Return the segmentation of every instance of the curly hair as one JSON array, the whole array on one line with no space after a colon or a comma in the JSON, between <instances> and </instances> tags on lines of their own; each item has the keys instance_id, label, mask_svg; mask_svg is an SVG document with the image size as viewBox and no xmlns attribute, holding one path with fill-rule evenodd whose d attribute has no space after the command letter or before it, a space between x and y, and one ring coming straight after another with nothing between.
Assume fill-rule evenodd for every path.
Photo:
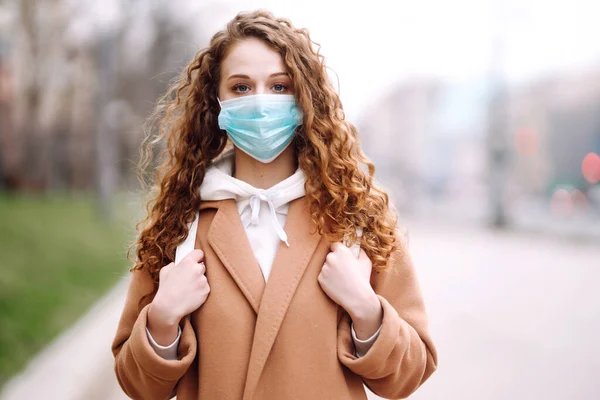
<instances>
[{"instance_id":1,"label":"curly hair","mask_svg":"<svg viewBox=\"0 0 600 400\"><path fill-rule=\"evenodd\" d=\"M147 217L137 225L139 237L130 250L135 249L137 256L133 269L147 269L157 284L160 268L174 260L176 247L186 238L188 227L201 203L199 188L209 165L228 145L227 134L218 127L219 104L217 100L221 63L231 46L246 38L259 38L281 54L294 86L297 102L303 113L303 125L296 131L294 143L299 166L306 175L306 196L309 202L311 218L317 231L331 241L358 240L378 272L385 269L392 254L396 249L396 214L390 208L388 195L374 184L375 167L362 152L355 127L345 119L341 102L328 77L323 57L305 29L295 29L289 20L278 18L263 10L249 13L239 13L224 29L213 36L208 47L199 51L158 103L146 126L147 135L144 141L139 169L141 184L147 184L147 171L153 171L151 199L146 205ZM357 237L357 228L362 229L362 237Z\"/></svg>"}]
</instances>

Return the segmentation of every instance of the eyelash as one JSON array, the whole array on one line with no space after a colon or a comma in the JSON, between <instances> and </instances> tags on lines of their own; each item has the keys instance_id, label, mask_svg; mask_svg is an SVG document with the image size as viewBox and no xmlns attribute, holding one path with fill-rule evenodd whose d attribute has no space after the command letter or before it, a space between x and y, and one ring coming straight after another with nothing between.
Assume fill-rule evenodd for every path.
<instances>
[{"instance_id":1,"label":"eyelash","mask_svg":"<svg viewBox=\"0 0 600 400\"><path fill-rule=\"evenodd\" d=\"M237 84L232 87L233 91L241 94L246 93L250 90L249 86L245 84ZM282 90L278 91L276 91L281 93L286 92L289 88L286 84L277 83L272 85L272 88L276 86L281 86ZM239 91L240 87L243 87L248 88L243 91Z\"/></svg>"},{"instance_id":2,"label":"eyelash","mask_svg":"<svg viewBox=\"0 0 600 400\"><path fill-rule=\"evenodd\" d=\"M288 90L288 86L284 84L277 83L272 86L272 87L279 86L283 87L281 88L283 89L279 92L284 92Z\"/></svg>"}]
</instances>

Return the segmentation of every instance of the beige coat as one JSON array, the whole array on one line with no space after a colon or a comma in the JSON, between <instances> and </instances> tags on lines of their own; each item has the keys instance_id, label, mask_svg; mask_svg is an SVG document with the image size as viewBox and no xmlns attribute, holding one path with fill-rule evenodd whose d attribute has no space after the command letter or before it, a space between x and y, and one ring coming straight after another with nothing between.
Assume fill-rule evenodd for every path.
<instances>
[{"instance_id":1,"label":"beige coat","mask_svg":"<svg viewBox=\"0 0 600 400\"><path fill-rule=\"evenodd\" d=\"M360 359L355 356L348 315L321 290L317 278L329 249L329 243L313 231L305 197L291 202L285 228L289 238L290 247L280 244L267 285L251 250L234 201L230 200L202 203L195 246L205 252L206 275L212 291L205 304L181 322L182 333L179 349L179 360L164 360L154 352L146 337L147 303L139 304L141 298L152 291L153 285L148 272L134 271L125 306L112 347L117 377L124 391L134 399L165 399L175 394L179 400L307 400L328 399L335 400L366 399L363 382L376 393L385 398L403 398L415 391L436 369L437 355L429 334L424 304L410 259L397 253L392 268L382 273L373 272L371 282L382 303L383 321L379 336L367 354Z\"/></svg>"}]
</instances>

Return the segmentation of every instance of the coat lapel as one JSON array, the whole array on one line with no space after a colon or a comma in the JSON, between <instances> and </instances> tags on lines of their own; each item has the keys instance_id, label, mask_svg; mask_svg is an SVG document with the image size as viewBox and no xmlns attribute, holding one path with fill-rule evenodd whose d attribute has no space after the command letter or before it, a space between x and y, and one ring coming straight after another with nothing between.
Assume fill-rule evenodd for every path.
<instances>
[{"instance_id":1,"label":"coat lapel","mask_svg":"<svg viewBox=\"0 0 600 400\"><path fill-rule=\"evenodd\" d=\"M258 263L251 248L244 229L234 199L217 201L218 210L210 226L208 233L208 242L230 274L256 313L258 313L265 286L265 281Z\"/></svg>"},{"instance_id":2,"label":"coat lapel","mask_svg":"<svg viewBox=\"0 0 600 400\"><path fill-rule=\"evenodd\" d=\"M290 247L281 242L275 257L270 275L266 285L258 313L243 399L250 400L255 390L266 361L292 298L319 242L321 237L315 230L310 218L308 203L304 197L291 202L285 225L285 229L289 239Z\"/></svg>"}]
</instances>

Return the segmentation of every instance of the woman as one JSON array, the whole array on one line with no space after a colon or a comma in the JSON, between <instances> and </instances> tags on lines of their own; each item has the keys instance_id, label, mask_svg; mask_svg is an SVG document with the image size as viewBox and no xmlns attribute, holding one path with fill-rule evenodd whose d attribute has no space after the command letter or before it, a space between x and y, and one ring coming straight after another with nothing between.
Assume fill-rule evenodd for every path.
<instances>
[{"instance_id":1,"label":"woman","mask_svg":"<svg viewBox=\"0 0 600 400\"><path fill-rule=\"evenodd\" d=\"M416 390L436 369L436 353L428 332L426 314L412 265L396 230L396 220L385 193L373 185L374 167L361 152L355 128L345 120L339 98L327 78L324 63L305 30L294 29L289 22L264 11L239 15L212 38L208 48L199 52L157 108L157 137L148 141L147 156L153 154L153 145L164 145L156 177L156 192L137 242L137 254L128 296L112 349L119 383L130 397L141 399L162 399L177 395L177 399L366 399L363 383L380 396L391 398L406 397Z\"/></svg>"}]
</instances>

